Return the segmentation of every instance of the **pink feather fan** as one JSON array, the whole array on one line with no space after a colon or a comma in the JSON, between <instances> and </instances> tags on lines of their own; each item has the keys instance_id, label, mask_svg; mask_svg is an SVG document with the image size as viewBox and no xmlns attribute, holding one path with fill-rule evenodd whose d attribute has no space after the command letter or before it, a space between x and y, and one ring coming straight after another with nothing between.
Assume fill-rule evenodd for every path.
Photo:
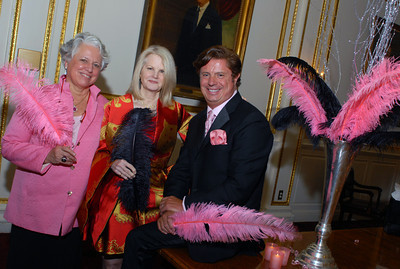
<instances>
[{"instance_id":1,"label":"pink feather fan","mask_svg":"<svg viewBox=\"0 0 400 269\"><path fill-rule=\"evenodd\" d=\"M293 240L300 236L292 222L288 222L281 218L277 218L271 215L260 212L244 207L231 205L231 206L202 203L191 205L187 211L176 213L173 217L177 235L191 242L201 242L201 241L230 243L240 241L258 240L270 237L278 237L280 241ZM206 229L206 223L209 229Z\"/></svg>"},{"instance_id":2,"label":"pink feather fan","mask_svg":"<svg viewBox=\"0 0 400 269\"><path fill-rule=\"evenodd\" d=\"M380 123L380 117L387 114L391 110L395 104L399 104L400 98L400 64L391 59L384 58L380 64L375 65L371 72L360 77L353 89L353 93L349 96L349 100L345 103L330 127L329 138L334 142L340 139L351 141L353 139L375 129Z\"/></svg>"},{"instance_id":3,"label":"pink feather fan","mask_svg":"<svg viewBox=\"0 0 400 269\"><path fill-rule=\"evenodd\" d=\"M306 120L311 125L311 133L315 136L324 135L326 129L321 129L321 125L327 122L326 113L321 104L314 90L310 87L310 83L303 80L300 75L290 70L290 68L286 65L274 59L261 59L257 61L266 69L267 75L274 81L281 79L288 94L300 111L303 113Z\"/></svg>"},{"instance_id":4,"label":"pink feather fan","mask_svg":"<svg viewBox=\"0 0 400 269\"><path fill-rule=\"evenodd\" d=\"M36 80L37 70L30 70L28 66L19 62L18 65L11 63L0 68L0 87L4 93L10 95L10 102L16 105L16 112L22 119L31 132L38 135L42 144L52 147L59 145L72 145L72 134L73 122L71 118L72 114L71 110L60 100L60 92L51 87L40 87L49 82L42 80Z\"/></svg>"}]
</instances>

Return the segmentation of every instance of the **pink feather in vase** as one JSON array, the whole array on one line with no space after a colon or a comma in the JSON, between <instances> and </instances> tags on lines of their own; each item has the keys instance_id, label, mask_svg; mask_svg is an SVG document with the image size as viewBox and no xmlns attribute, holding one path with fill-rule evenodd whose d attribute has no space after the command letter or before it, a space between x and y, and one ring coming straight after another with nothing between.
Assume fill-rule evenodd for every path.
<instances>
[{"instance_id":1,"label":"pink feather in vase","mask_svg":"<svg viewBox=\"0 0 400 269\"><path fill-rule=\"evenodd\" d=\"M37 74L37 70L30 70L28 66L19 62L18 65L11 63L0 68L0 87L2 92L10 96L10 102L16 105L16 112L23 120L26 125L32 132L39 135L42 144L52 147L59 145L72 145L72 135L73 121L71 117L71 110L60 100L60 91L54 91L55 88L47 89L41 86L48 83L44 80L39 80L36 78Z\"/></svg>"},{"instance_id":2,"label":"pink feather in vase","mask_svg":"<svg viewBox=\"0 0 400 269\"><path fill-rule=\"evenodd\" d=\"M293 100L293 102L304 115L305 119L311 125L311 133L316 136L325 135L326 132L326 128L321 128L327 121L326 113L321 104L315 92L309 82L305 81L300 75L294 72L286 65L274 59L261 59L257 61L266 69L267 75L274 81L281 79L287 92L289 97Z\"/></svg>"},{"instance_id":3,"label":"pink feather in vase","mask_svg":"<svg viewBox=\"0 0 400 269\"><path fill-rule=\"evenodd\" d=\"M278 218L268 214L243 207L234 205L228 206L209 203L200 203L191 205L187 211L176 213L173 217L177 235L191 242L199 242L203 241L212 242L221 242L230 243L239 241L261 240L269 237L278 238L282 241L289 240L293 240L299 237L296 227L291 223L282 218Z\"/></svg>"},{"instance_id":4,"label":"pink feather in vase","mask_svg":"<svg viewBox=\"0 0 400 269\"><path fill-rule=\"evenodd\" d=\"M346 103L345 103L330 127L329 138L334 142L340 139L349 141L366 133L376 128L380 123L380 117L385 115L392 109L394 105L399 104L400 98L400 64L391 59L385 58L371 70L371 72L360 77L354 86L353 91Z\"/></svg>"}]
</instances>

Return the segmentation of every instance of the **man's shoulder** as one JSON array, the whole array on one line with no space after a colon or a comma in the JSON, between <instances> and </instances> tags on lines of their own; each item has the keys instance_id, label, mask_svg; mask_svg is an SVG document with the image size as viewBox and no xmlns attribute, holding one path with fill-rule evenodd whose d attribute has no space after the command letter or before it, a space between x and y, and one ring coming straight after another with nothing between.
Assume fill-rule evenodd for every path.
<instances>
[{"instance_id":1,"label":"man's shoulder","mask_svg":"<svg viewBox=\"0 0 400 269\"><path fill-rule=\"evenodd\" d=\"M234 110L233 109L229 115L229 116L231 124L237 125L239 129L239 126L247 126L247 127L254 124L257 124L257 126L263 126L267 129L270 129L269 123L267 119L263 113L257 108L246 100L241 100L237 105Z\"/></svg>"},{"instance_id":2,"label":"man's shoulder","mask_svg":"<svg viewBox=\"0 0 400 269\"><path fill-rule=\"evenodd\" d=\"M251 113L253 117L255 115L266 118L265 117L258 108L240 96L239 95L240 99L235 105L235 101L234 99L230 100L233 102L230 104L229 103L226 105L231 105L233 106L233 107L232 111L239 116L242 114L243 117L245 117L249 114Z\"/></svg>"},{"instance_id":3,"label":"man's shoulder","mask_svg":"<svg viewBox=\"0 0 400 269\"><path fill-rule=\"evenodd\" d=\"M199 119L200 121L203 116L204 118L207 112L207 108L194 115L193 117L190 122L190 123L199 121Z\"/></svg>"}]
</instances>

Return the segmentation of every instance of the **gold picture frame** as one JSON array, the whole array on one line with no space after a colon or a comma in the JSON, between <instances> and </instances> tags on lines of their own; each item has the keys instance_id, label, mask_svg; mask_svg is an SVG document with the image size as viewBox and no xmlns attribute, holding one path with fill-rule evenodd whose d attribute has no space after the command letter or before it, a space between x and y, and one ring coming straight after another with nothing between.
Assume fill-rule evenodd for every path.
<instances>
[{"instance_id":1,"label":"gold picture frame","mask_svg":"<svg viewBox=\"0 0 400 269\"><path fill-rule=\"evenodd\" d=\"M186 12L197 3L195 0L146 0L144 10L142 27L138 49L138 55L149 46L155 44L161 45L169 49L176 58L177 44ZM211 0L210 5L221 15L222 25L222 45L233 49L239 56L243 63L247 42L255 1L256 0ZM180 97L200 100L204 100L199 87L191 85L183 84L178 82L174 95Z\"/></svg>"},{"instance_id":2,"label":"gold picture frame","mask_svg":"<svg viewBox=\"0 0 400 269\"><path fill-rule=\"evenodd\" d=\"M388 57L392 57L398 59L400 56L400 26L397 24L393 23L392 30L393 37L392 38L387 52L385 56ZM380 36L381 32L382 25L385 23L385 19L380 17L376 17L375 20L377 25L379 25L378 29L375 35L370 51L373 52L377 42Z\"/></svg>"}]
</instances>

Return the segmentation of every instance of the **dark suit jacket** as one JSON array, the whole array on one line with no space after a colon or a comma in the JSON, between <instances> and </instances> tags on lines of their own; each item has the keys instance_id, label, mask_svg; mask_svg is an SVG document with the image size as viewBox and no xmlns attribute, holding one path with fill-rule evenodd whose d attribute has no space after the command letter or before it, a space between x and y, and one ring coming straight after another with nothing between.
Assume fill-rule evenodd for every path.
<instances>
[{"instance_id":1,"label":"dark suit jacket","mask_svg":"<svg viewBox=\"0 0 400 269\"><path fill-rule=\"evenodd\" d=\"M199 78L193 66L193 62L202 51L214 45L222 45L222 22L216 10L209 4L196 28L195 25L197 23L196 12L197 6L190 8L185 15L182 25L180 36L178 42L175 60L177 67L178 83L195 86L199 86Z\"/></svg>"},{"instance_id":2,"label":"dark suit jacket","mask_svg":"<svg viewBox=\"0 0 400 269\"><path fill-rule=\"evenodd\" d=\"M226 105L215 120L208 133L204 138L204 126L206 118L206 110L202 111L190 121L187 137L176 164L171 171L165 185L164 196L175 196L181 199L185 196L185 204L188 208L192 203L203 202L213 202L219 204L234 204L258 210L260 205L266 168L273 141L273 136L270 130L269 124L264 115L257 109L246 101L237 93ZM234 255L238 252L243 244L222 244L211 244L189 244L189 252L195 260L211 262ZM227 136L227 145L210 145L209 132L216 129L221 129L225 131ZM214 245L218 249L213 249Z\"/></svg>"}]
</instances>

